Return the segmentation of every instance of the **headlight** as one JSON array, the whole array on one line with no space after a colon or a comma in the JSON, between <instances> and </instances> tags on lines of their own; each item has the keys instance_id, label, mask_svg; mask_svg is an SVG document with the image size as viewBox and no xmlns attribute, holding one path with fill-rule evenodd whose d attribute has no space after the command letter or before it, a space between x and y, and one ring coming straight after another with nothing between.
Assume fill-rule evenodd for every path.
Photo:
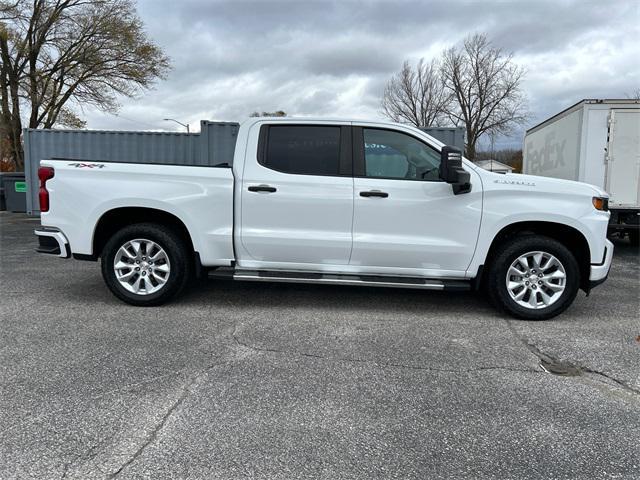
<instances>
[{"instance_id":1,"label":"headlight","mask_svg":"<svg viewBox=\"0 0 640 480\"><path fill-rule=\"evenodd\" d=\"M593 197L592 201L594 208L601 211L605 211L605 212L609 210L609 199L606 197Z\"/></svg>"}]
</instances>

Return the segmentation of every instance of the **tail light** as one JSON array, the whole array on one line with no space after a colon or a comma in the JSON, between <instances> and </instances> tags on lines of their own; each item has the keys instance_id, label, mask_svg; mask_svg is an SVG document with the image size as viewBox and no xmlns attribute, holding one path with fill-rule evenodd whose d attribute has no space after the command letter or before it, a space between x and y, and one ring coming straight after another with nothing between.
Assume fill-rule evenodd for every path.
<instances>
[{"instance_id":1,"label":"tail light","mask_svg":"<svg viewBox=\"0 0 640 480\"><path fill-rule=\"evenodd\" d=\"M39 190L39 196L40 212L49 212L49 193L46 188L46 181L54 177L54 169L51 167L40 167L38 170L38 175L40 183Z\"/></svg>"}]
</instances>

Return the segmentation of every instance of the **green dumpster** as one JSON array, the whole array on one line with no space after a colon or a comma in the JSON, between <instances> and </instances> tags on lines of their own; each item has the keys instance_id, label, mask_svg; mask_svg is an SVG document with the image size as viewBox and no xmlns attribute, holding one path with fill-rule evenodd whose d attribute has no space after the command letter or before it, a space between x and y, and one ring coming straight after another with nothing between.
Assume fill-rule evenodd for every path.
<instances>
[{"instance_id":1,"label":"green dumpster","mask_svg":"<svg viewBox=\"0 0 640 480\"><path fill-rule=\"evenodd\" d=\"M4 192L6 211L26 213L26 202L27 186L24 173L20 172L3 175Z\"/></svg>"}]
</instances>

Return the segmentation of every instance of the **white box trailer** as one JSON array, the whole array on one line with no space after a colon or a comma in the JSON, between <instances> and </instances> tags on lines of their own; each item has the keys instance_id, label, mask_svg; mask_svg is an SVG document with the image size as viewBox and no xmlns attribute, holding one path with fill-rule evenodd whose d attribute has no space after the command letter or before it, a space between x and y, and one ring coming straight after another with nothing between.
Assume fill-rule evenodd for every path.
<instances>
[{"instance_id":1,"label":"white box trailer","mask_svg":"<svg viewBox=\"0 0 640 480\"><path fill-rule=\"evenodd\" d=\"M611 211L610 233L628 234L633 243L638 244L640 212L640 100L624 99L585 99L526 131L523 152L523 173L585 182L606 190L610 196L609 206Z\"/></svg>"}]
</instances>

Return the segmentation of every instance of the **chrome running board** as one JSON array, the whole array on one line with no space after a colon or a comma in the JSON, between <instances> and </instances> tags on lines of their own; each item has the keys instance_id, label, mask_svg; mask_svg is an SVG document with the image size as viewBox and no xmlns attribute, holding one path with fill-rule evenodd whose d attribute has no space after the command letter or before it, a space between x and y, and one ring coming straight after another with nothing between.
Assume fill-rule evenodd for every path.
<instances>
[{"instance_id":1,"label":"chrome running board","mask_svg":"<svg viewBox=\"0 0 640 480\"><path fill-rule=\"evenodd\" d=\"M434 290L470 290L471 286L470 282L465 280L451 280L404 277L340 274L275 271L263 271L237 270L232 272L226 271L212 271L209 276L221 278L231 278L241 281L295 283L341 285L382 287L393 288L404 288Z\"/></svg>"}]
</instances>

